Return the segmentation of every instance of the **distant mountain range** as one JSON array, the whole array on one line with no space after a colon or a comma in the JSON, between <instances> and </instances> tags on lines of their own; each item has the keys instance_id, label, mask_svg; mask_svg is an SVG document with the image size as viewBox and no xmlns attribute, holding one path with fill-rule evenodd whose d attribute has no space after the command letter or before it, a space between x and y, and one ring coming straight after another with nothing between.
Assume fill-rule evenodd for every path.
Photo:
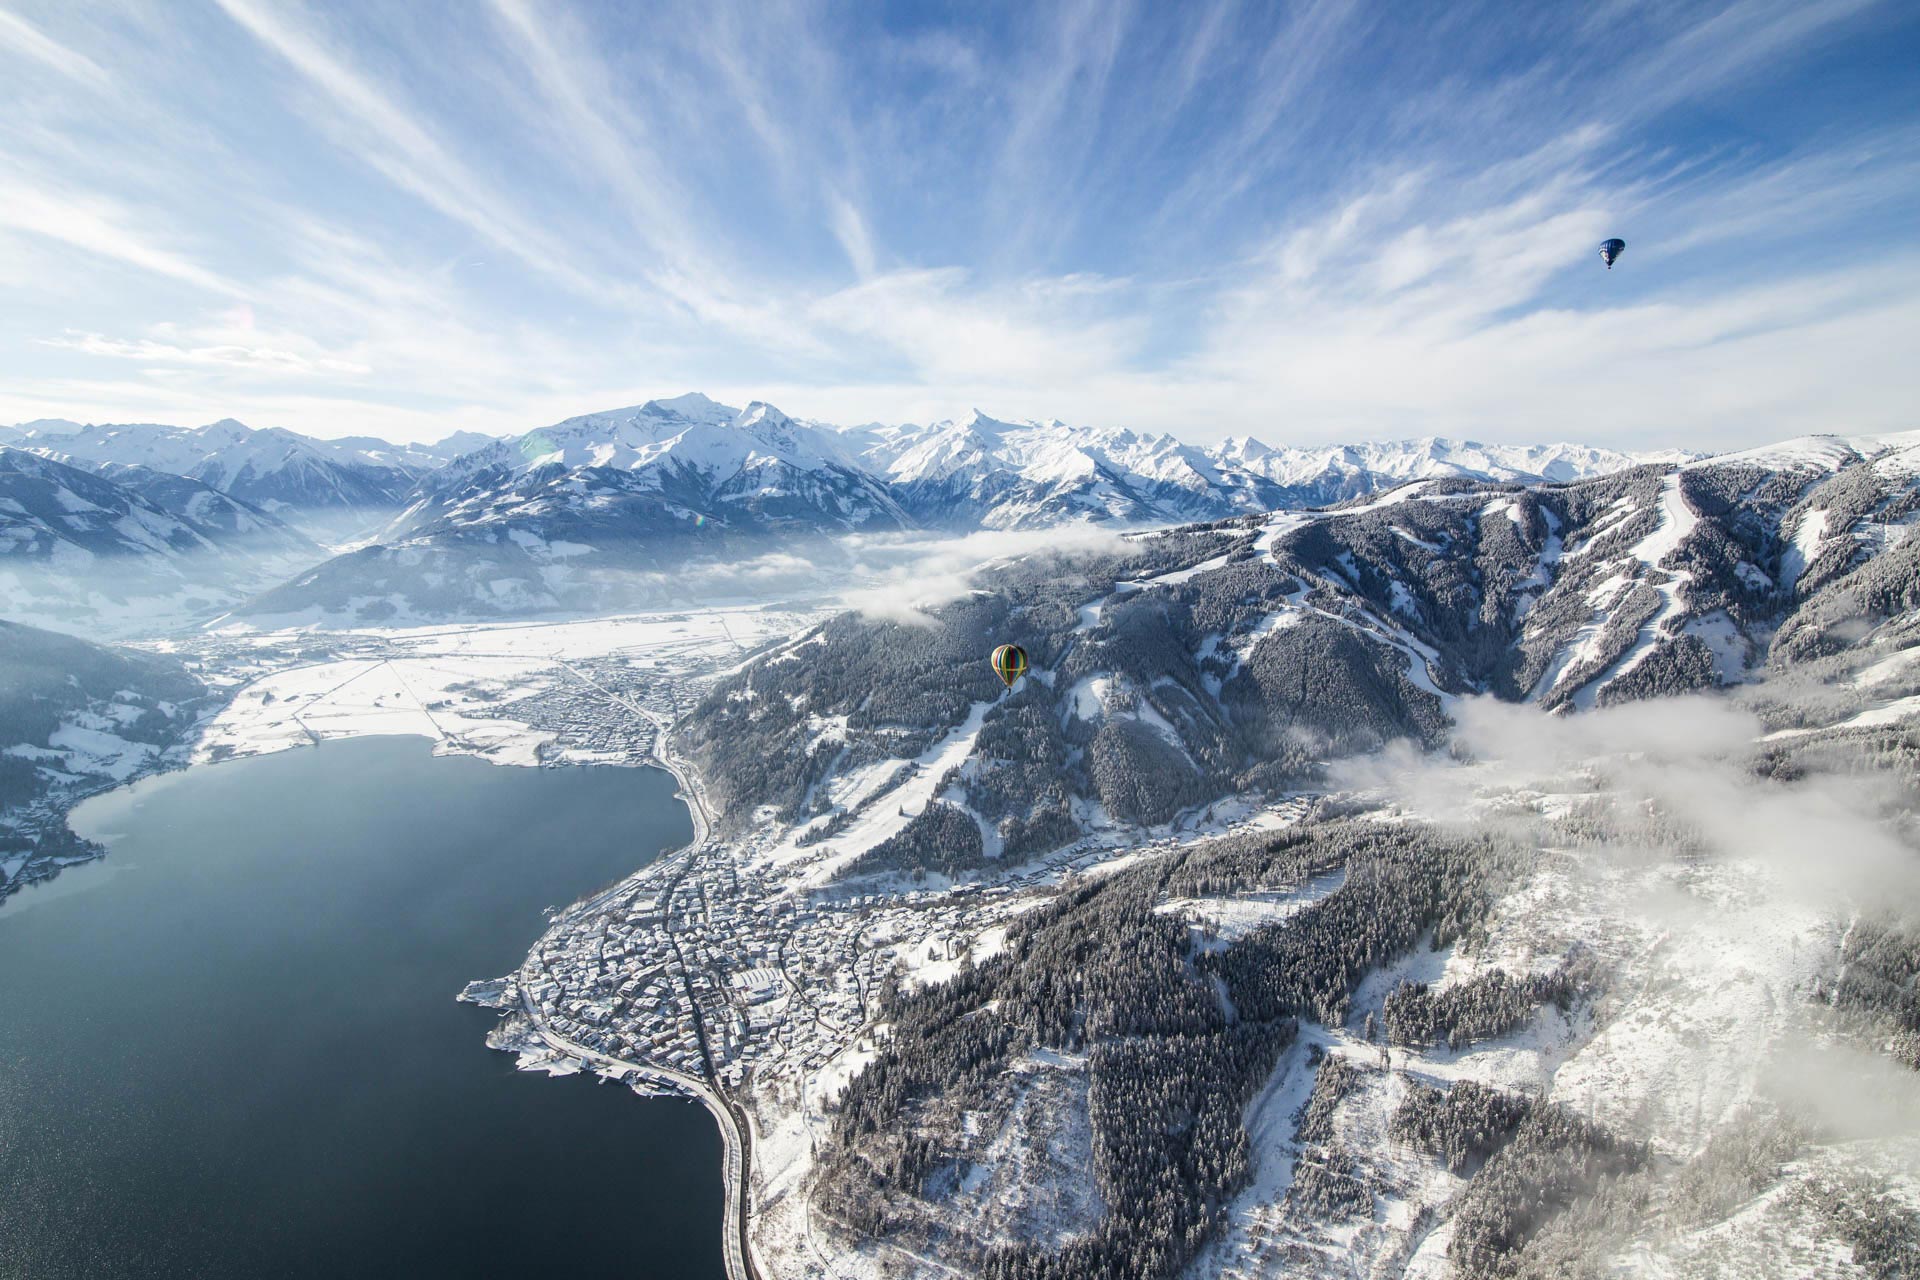
<instances>
[{"instance_id":1,"label":"distant mountain range","mask_svg":"<svg viewBox=\"0 0 1920 1280\"><path fill-rule=\"evenodd\" d=\"M1610 473L1646 461L1684 461L1685 454L1634 455L1573 445L1493 446L1439 439L1317 448L1275 448L1250 438L1231 438L1212 448L1185 444L1171 436L1033 422L1003 423L976 411L969 419L925 426L860 428L842 433L863 463L889 480L905 508L923 523L946 527L1039 528L1077 519L1159 525L1283 507L1328 505L1413 479L1456 478L1495 481L1569 481Z\"/></svg>"},{"instance_id":2,"label":"distant mountain range","mask_svg":"<svg viewBox=\"0 0 1920 1280\"><path fill-rule=\"evenodd\" d=\"M403 507L416 483L463 452L491 443L492 438L469 432L456 433L433 445L395 445L366 436L321 440L279 428L253 429L230 418L201 427L187 428L151 424L83 425L63 420L43 420L19 425L0 435L0 443L89 468L132 465L192 478L268 511L293 513L336 512L381 517Z\"/></svg>"},{"instance_id":3,"label":"distant mountain range","mask_svg":"<svg viewBox=\"0 0 1920 1280\"><path fill-rule=\"evenodd\" d=\"M1635 455L1574 445L1496 446L1436 439L1309 449L1272 447L1246 437L1203 448L1163 435L1044 422L1005 422L982 415L925 425L842 427L799 421L762 402L734 409L697 393L579 417L504 440L465 431L430 445L399 446L368 437L323 440L227 420L194 429L151 424L87 425L52 418L0 429L0 445L83 469L155 501L157 475L178 476L253 513L343 549L242 608L249 615L362 618L481 616L616 605L635 573L670 576L687 561L740 555L751 543L817 544L846 533L1041 529L1071 522L1145 526L1202 521L1276 508L1329 505L1416 479L1454 478L1488 482L1569 482L1685 455ZM17 522L14 547L71 540L72 531L52 526L30 540ZM201 517L183 508L170 514L189 523ZM175 507L197 491L175 487Z\"/></svg>"},{"instance_id":4,"label":"distant mountain range","mask_svg":"<svg viewBox=\"0 0 1920 1280\"><path fill-rule=\"evenodd\" d=\"M327 553L321 546L266 511L193 478L130 464L113 464L95 472L19 449L0 449L0 614L80 631L117 633L138 628L157 614L171 624L229 607Z\"/></svg>"}]
</instances>

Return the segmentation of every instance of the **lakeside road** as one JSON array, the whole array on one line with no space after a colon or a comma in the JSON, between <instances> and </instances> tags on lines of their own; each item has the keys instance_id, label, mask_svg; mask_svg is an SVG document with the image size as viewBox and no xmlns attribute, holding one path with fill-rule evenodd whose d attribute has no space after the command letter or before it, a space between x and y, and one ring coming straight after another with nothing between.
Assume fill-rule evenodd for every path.
<instances>
[{"instance_id":1,"label":"lakeside road","mask_svg":"<svg viewBox=\"0 0 1920 1280\"><path fill-rule=\"evenodd\" d=\"M544 1043L586 1063L608 1069L611 1074L643 1078L697 1098L714 1117L723 1138L726 1200L723 1222L723 1250L728 1280L759 1280L748 1242L751 1194L751 1126L744 1109L727 1094L706 1051L706 1037L692 989L688 993L708 1071L704 1079L632 1059L615 1057L580 1044L554 1031L536 1002L527 995L531 976L523 965L520 975L521 1006ZM712 816L704 794L685 762L673 755L668 745L670 720L605 688L564 660L559 664L575 677L654 726L654 761L674 777L692 818L693 836L685 847L563 911L556 923L571 923L604 910L610 902L625 899L641 886L683 863L709 842L713 827ZM683 864L671 872L676 883L688 868Z\"/></svg>"}]
</instances>

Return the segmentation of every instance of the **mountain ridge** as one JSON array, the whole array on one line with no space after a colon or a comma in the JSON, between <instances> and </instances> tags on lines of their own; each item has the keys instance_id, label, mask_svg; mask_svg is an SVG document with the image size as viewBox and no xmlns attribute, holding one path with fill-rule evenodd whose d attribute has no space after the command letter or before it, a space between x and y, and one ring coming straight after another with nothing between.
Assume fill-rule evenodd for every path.
<instances>
[{"instance_id":1,"label":"mountain ridge","mask_svg":"<svg viewBox=\"0 0 1920 1280\"><path fill-rule=\"evenodd\" d=\"M158 424L80 424L62 420L40 420L14 427L0 442L70 464L96 469L118 465L135 465L200 481L260 508L273 512L371 514L396 510L421 477L449 461L474 440L473 433L457 432L435 445L396 446L369 436L326 441L277 427L253 428L231 417L197 427L177 427Z\"/></svg>"},{"instance_id":2,"label":"mountain ridge","mask_svg":"<svg viewBox=\"0 0 1920 1280\"><path fill-rule=\"evenodd\" d=\"M750 544L803 541L802 559L834 559L821 543L851 533L1034 531L1068 524L1155 527L1354 500L1418 478L1527 483L1565 482L1691 454L1638 455L1572 444L1509 446L1440 438L1301 448L1240 437L1203 447L1164 433L995 418L978 409L964 419L918 424L839 426L796 419L762 400L737 408L694 392L580 415L502 440L457 434L434 446L391 446L367 436L327 442L226 419L202 427L88 426L44 419L10 444L101 470L128 464L184 475L300 524L343 551L344 559L318 562L247 608L250 616L481 617L611 606L637 574L669 582L680 565L743 555Z\"/></svg>"}]
</instances>

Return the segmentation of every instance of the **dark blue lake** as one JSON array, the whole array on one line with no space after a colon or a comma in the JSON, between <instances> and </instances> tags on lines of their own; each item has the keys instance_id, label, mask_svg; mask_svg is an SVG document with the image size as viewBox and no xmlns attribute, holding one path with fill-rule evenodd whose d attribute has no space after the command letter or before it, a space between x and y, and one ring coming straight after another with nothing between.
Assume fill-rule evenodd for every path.
<instances>
[{"instance_id":1,"label":"dark blue lake","mask_svg":"<svg viewBox=\"0 0 1920 1280\"><path fill-rule=\"evenodd\" d=\"M522 769L432 754L424 739L375 737L197 768L96 798L75 814L75 828L107 844L111 856L17 895L0 911L0 1275L48 1280L111 1277L721 1276L721 1145L711 1119L696 1103L640 1098L620 1086L523 1074L482 1043L495 1015L452 999L466 981L512 971L543 928L543 908L567 904L688 840L691 824L670 776L656 769Z\"/></svg>"}]
</instances>

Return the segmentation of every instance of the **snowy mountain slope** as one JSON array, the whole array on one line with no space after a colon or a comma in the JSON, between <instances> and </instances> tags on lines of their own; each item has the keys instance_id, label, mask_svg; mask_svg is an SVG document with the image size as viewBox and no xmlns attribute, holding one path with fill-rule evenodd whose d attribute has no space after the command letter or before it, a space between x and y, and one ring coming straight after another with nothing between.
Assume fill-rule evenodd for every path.
<instances>
[{"instance_id":1,"label":"snowy mountain slope","mask_svg":"<svg viewBox=\"0 0 1920 1280\"><path fill-rule=\"evenodd\" d=\"M899 531L912 525L883 484L851 463L837 438L758 402L741 411L691 395L607 413L582 416L468 453L425 479L378 545L350 552L249 603L246 616L318 619L346 615L366 621L398 617L496 616L567 609L619 609L672 598L676 573L686 565L778 550L792 560L829 566L838 556L824 541L831 534Z\"/></svg>"},{"instance_id":2,"label":"snowy mountain slope","mask_svg":"<svg viewBox=\"0 0 1920 1280\"><path fill-rule=\"evenodd\" d=\"M142 497L171 514L200 528L216 531L228 541L248 543L255 550L275 549L317 559L324 554L320 546L271 513L191 477L129 464L110 464L97 468L97 474Z\"/></svg>"},{"instance_id":3,"label":"snowy mountain slope","mask_svg":"<svg viewBox=\"0 0 1920 1280\"><path fill-rule=\"evenodd\" d=\"M352 442L318 440L279 428L253 429L229 418L203 427L183 428L150 424L92 425L73 430L32 423L13 444L71 463L88 466L133 465L194 478L268 511L292 514L335 512L373 517L397 509L419 476L438 462L431 454L383 446L367 450Z\"/></svg>"},{"instance_id":4,"label":"snowy mountain slope","mask_svg":"<svg viewBox=\"0 0 1920 1280\"><path fill-rule=\"evenodd\" d=\"M428 443L393 443L373 436L354 436L334 438L320 443L348 451L359 459L420 474L430 472L464 455L497 444L499 437L478 431L454 431L439 440Z\"/></svg>"},{"instance_id":5,"label":"snowy mountain slope","mask_svg":"<svg viewBox=\"0 0 1920 1280\"><path fill-rule=\"evenodd\" d=\"M79 565L97 557L160 555L170 557L216 550L218 538L214 530L112 479L21 450L0 450L0 523L0 555L15 563L32 560ZM238 504L217 502L218 493L206 490L225 515L239 516Z\"/></svg>"},{"instance_id":6,"label":"snowy mountain slope","mask_svg":"<svg viewBox=\"0 0 1920 1280\"><path fill-rule=\"evenodd\" d=\"M1269 449L1255 440L1228 441L1221 450L1245 458L1245 466L1282 486L1295 500L1287 505L1324 505L1375 492L1412 480L1462 479L1491 482L1567 483L1616 473L1637 465L1682 463L1694 456L1678 451L1631 454L1570 444L1510 446L1429 438L1404 441L1371 442L1325 449Z\"/></svg>"},{"instance_id":7,"label":"snowy mountain slope","mask_svg":"<svg viewBox=\"0 0 1920 1280\"><path fill-rule=\"evenodd\" d=\"M1277 506L1280 495L1247 471L1221 465L1205 451L1164 436L1069 426L1059 422L1001 423L977 411L965 421L847 433L863 463L888 480L910 512L924 523L948 527L1034 528L1071 521L1108 521L1128 525L1179 522Z\"/></svg>"},{"instance_id":8,"label":"snowy mountain slope","mask_svg":"<svg viewBox=\"0 0 1920 1280\"><path fill-rule=\"evenodd\" d=\"M36 434L43 439L57 436L77 433L85 429L83 424L68 419L48 418L19 423L11 426L0 426L0 433L14 433L19 435Z\"/></svg>"},{"instance_id":9,"label":"snowy mountain slope","mask_svg":"<svg viewBox=\"0 0 1920 1280\"><path fill-rule=\"evenodd\" d=\"M1063 524L1164 525L1343 499L1413 476L1521 480L1606 473L1634 464L1630 456L1572 446L1500 447L1427 441L1330 451L1274 450L1244 439L1210 451L1163 435L995 420L977 412L963 422L844 429L799 422L761 402L737 410L695 393L610 412L584 415L464 454L420 481L405 510L381 536L388 551L363 555L274 593L275 613L320 619L358 600L408 616L493 615L509 608L607 607L613 597L581 584L604 569L656 573L688 556L711 557L752 538L811 538L919 527L959 530L1045 528ZM542 567L543 552L520 564L508 544L564 549L561 572ZM482 547L484 563L465 563Z\"/></svg>"},{"instance_id":10,"label":"snowy mountain slope","mask_svg":"<svg viewBox=\"0 0 1920 1280\"><path fill-rule=\"evenodd\" d=\"M1920 617L1920 540L1907 537L1920 510L1920 471L1912 443L1893 438L1795 463L1786 455L1645 467L1563 486L1421 481L1334 509L1242 518L1132 540L1138 560L1101 554L1063 566L1044 552L997 567L973 599L935 609L936 634L848 615L829 624L818 640L827 650L867 655L857 670L769 659L723 684L688 731L688 750L714 775L724 811L737 819L773 808L803 827L795 858L872 871L911 862L951 838L945 821L866 823L862 814L921 813L925 800L868 785L960 729L969 706L993 704L951 784L932 793L973 818L981 841L960 863L1043 847L1113 822L1152 826L1235 793L1301 784L1322 760L1370 750L1393 738L1437 742L1455 700L1479 693L1559 711L1732 685L1839 653L1910 643ZM1003 641L1026 646L1036 675L1002 699L977 657ZM1824 511L1821 540L1795 539L1814 511ZM800 773L764 766L777 758L809 761ZM858 861L889 840L877 863Z\"/></svg>"},{"instance_id":11,"label":"snowy mountain slope","mask_svg":"<svg viewBox=\"0 0 1920 1280\"><path fill-rule=\"evenodd\" d=\"M1680 455L1636 456L1572 445L1504 446L1430 439L1322 448L1274 448L1246 437L1203 449L1166 436L1036 421L1004 422L976 411L969 419L925 425L840 427L798 422L758 401L743 412L693 393L626 409L583 415L508 442L460 431L432 445L394 445L368 436L319 441L277 429L253 431L229 419L206 427L86 426L55 419L19 425L23 446L87 464L126 463L192 476L268 509L392 510L404 504L413 509L408 530L452 513L448 507L550 466L629 472L641 488L677 488L659 476L700 477L692 495L743 503L754 493L780 493L795 475L814 477L786 516L801 519L810 504L825 523L867 527L887 519L944 528L1036 528L1064 522L1096 521L1138 526L1214 518L1283 506L1325 505L1421 478L1565 482L1616 471L1640 462L1683 460Z\"/></svg>"},{"instance_id":12,"label":"snowy mountain slope","mask_svg":"<svg viewBox=\"0 0 1920 1280\"><path fill-rule=\"evenodd\" d=\"M1289 512L1133 539L1136 554L1016 558L919 627L842 616L718 680L676 734L757 901L790 900L809 921L842 915L863 1018L789 1053L782 1020L755 1015L737 1048L756 1122L757 1240L778 1264L858 1275L1462 1276L1707 1273L1723 1249L1746 1275L1899 1275L1920 1257L1920 1096L1911 980L1920 944L1910 918L1883 919L1890 874L1910 903L1920 672L1920 541L1907 536L1915 501L1914 441L1895 438L1629 471L1563 486L1423 481L1331 511ZM1397 806L1353 820L1382 796L1347 795L1292 833L1264 805L1361 778ZM983 655L1002 640L1024 645L1034 669L1011 693L988 674ZM1327 768L1395 737L1457 750ZM1664 696L1762 677L1715 702ZM639 1010L608 1030L643 1042L652 1026ZM1863 1129L1860 1114L1884 1103L1899 1121ZM630 971L613 964L594 980L616 990ZM751 955L760 940L748 923L732 945ZM1224 841L1185 839L1244 819ZM1821 534L1795 538L1814 509Z\"/></svg>"},{"instance_id":13,"label":"snowy mountain slope","mask_svg":"<svg viewBox=\"0 0 1920 1280\"><path fill-rule=\"evenodd\" d=\"M0 597L7 617L118 636L151 623L170 626L218 611L323 554L318 547L271 516L197 481L141 468L119 468L120 480L20 449L0 448Z\"/></svg>"},{"instance_id":14,"label":"snowy mountain slope","mask_svg":"<svg viewBox=\"0 0 1920 1280\"><path fill-rule=\"evenodd\" d=\"M864 463L893 483L906 508L926 524L1026 528L1079 519L1130 524L1173 523L1276 508L1327 505L1415 479L1446 478L1522 481L1568 481L1611 473L1645 461L1679 461L1683 458L1646 458L1572 445L1497 446L1433 439L1312 449L1271 447L1251 438L1231 438L1209 449L1184 444L1169 436L1069 426L1059 422L1002 423L976 411L968 420L917 426L859 428L844 433Z\"/></svg>"},{"instance_id":15,"label":"snowy mountain slope","mask_svg":"<svg viewBox=\"0 0 1920 1280\"><path fill-rule=\"evenodd\" d=\"M798 527L810 530L902 527L906 522L883 487L850 463L833 434L798 423L759 401L740 411L691 394L621 410L585 415L468 453L423 483L418 496L396 527L409 531L467 526L579 507L595 512L586 521L617 524L650 498L654 510L638 518L664 529L703 518L747 530ZM565 494L579 494L595 501L570 502ZM615 506L626 508L616 517L603 513Z\"/></svg>"},{"instance_id":16,"label":"snowy mountain slope","mask_svg":"<svg viewBox=\"0 0 1920 1280\"><path fill-rule=\"evenodd\" d=\"M96 644L0 619L0 900L30 882L51 876L66 862L95 856L99 851L78 841L65 824L65 810L76 797L124 781L184 752L177 752L194 723L207 690L174 659Z\"/></svg>"},{"instance_id":17,"label":"snowy mountain slope","mask_svg":"<svg viewBox=\"0 0 1920 1280\"><path fill-rule=\"evenodd\" d=\"M1914 440L1891 437L1854 445L1830 440L1690 463L1682 468L1643 467L1582 484L1505 489L1429 483L1394 492L1397 501L1334 512L1276 534L1272 547L1287 567L1348 602L1384 633L1400 632L1434 651L1429 671L1443 689L1580 707L1743 680L1765 665L1807 656L1813 618L1832 608L1858 629L1862 594L1837 585L1851 576L1905 578L1906 540L1920 507ZM1898 609L1882 606L1860 642Z\"/></svg>"}]
</instances>

